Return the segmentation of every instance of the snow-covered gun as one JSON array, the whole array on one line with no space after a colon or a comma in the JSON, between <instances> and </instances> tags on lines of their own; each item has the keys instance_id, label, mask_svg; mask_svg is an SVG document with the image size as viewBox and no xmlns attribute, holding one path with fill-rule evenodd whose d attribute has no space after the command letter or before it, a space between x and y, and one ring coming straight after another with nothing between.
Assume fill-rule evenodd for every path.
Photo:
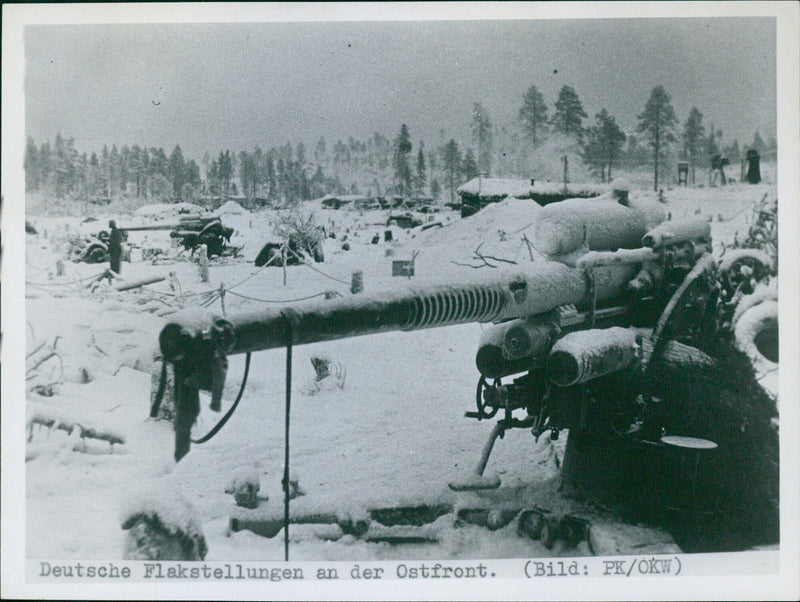
<instances>
[{"instance_id":1,"label":"snow-covered gun","mask_svg":"<svg viewBox=\"0 0 800 602\"><path fill-rule=\"evenodd\" d=\"M223 225L221 219L217 216L182 216L177 223L144 225L140 226L124 226L119 229L125 232L170 230L170 238L178 239L179 243L187 250L194 252L198 246L202 244L206 245L208 256L221 255L234 232L234 229Z\"/></svg>"},{"instance_id":2,"label":"snow-covered gun","mask_svg":"<svg viewBox=\"0 0 800 602\"><path fill-rule=\"evenodd\" d=\"M482 421L503 412L481 456L474 480L454 487L494 487L500 480L481 477L495 440L510 428L528 428L537 436L549 430L553 438L563 429L579 432L625 433L636 419L639 393L660 386L640 377L649 362L667 362L668 369L684 362L693 366L706 365L711 358L692 345L708 333L719 288L715 284L709 224L704 219L646 224L624 207L604 202L602 213L615 218L600 234L592 229L594 217L588 215L577 234L559 226L558 260L535 263L517 272L478 271L469 278L422 286L414 286L228 316L211 324L169 323L159 335L163 358L174 365L178 416L176 423L176 460L189 452L189 431L199 411L198 390L212 391L212 407L218 407L229 355L386 332L415 330L475 322L491 324L482 335L476 359L479 375L474 409L465 415ZM524 411L524 418L515 418L513 412Z\"/></svg>"}]
</instances>

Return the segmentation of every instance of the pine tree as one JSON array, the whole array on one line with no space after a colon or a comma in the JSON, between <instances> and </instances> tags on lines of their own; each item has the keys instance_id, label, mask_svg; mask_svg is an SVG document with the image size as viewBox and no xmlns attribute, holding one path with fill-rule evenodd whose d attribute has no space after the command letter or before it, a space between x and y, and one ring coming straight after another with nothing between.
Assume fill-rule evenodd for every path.
<instances>
[{"instance_id":1,"label":"pine tree","mask_svg":"<svg viewBox=\"0 0 800 602\"><path fill-rule=\"evenodd\" d=\"M441 187L437 179L432 178L430 184L430 191L431 195L434 200L438 200L441 193Z\"/></svg>"},{"instance_id":2,"label":"pine tree","mask_svg":"<svg viewBox=\"0 0 800 602\"><path fill-rule=\"evenodd\" d=\"M639 123L636 130L646 135L653 153L654 177L654 191L658 190L659 165L663 158L668 146L676 140L674 129L677 122L669 97L662 86L657 86L652 90L644 110L638 117Z\"/></svg>"},{"instance_id":3,"label":"pine tree","mask_svg":"<svg viewBox=\"0 0 800 602\"><path fill-rule=\"evenodd\" d=\"M24 161L25 177L25 188L27 192L34 191L39 188L40 174L39 174L41 167L38 163L39 153L33 138L28 136L27 141Z\"/></svg>"},{"instance_id":4,"label":"pine tree","mask_svg":"<svg viewBox=\"0 0 800 602\"><path fill-rule=\"evenodd\" d=\"M488 114L480 103L474 103L472 115L472 130L473 138L476 142L478 146L478 168L481 173L489 175L491 171L491 154L493 142L492 128Z\"/></svg>"},{"instance_id":5,"label":"pine tree","mask_svg":"<svg viewBox=\"0 0 800 602\"><path fill-rule=\"evenodd\" d=\"M558 99L555 104L555 110L551 122L553 130L569 137L575 137L578 141L582 141L583 133L582 119L587 116L577 95L572 87L564 85L559 93Z\"/></svg>"},{"instance_id":6,"label":"pine tree","mask_svg":"<svg viewBox=\"0 0 800 602\"><path fill-rule=\"evenodd\" d=\"M99 163L99 159L96 152L92 152L90 156L88 170L88 192L90 196L95 197L100 196L102 185L102 180Z\"/></svg>"},{"instance_id":7,"label":"pine tree","mask_svg":"<svg viewBox=\"0 0 800 602\"><path fill-rule=\"evenodd\" d=\"M620 157L626 137L617 124L614 118L607 113L606 109L595 115L596 121L595 125L589 128L587 143L584 150L584 160L598 170L603 182L612 180L612 166Z\"/></svg>"},{"instance_id":8,"label":"pine tree","mask_svg":"<svg viewBox=\"0 0 800 602\"><path fill-rule=\"evenodd\" d=\"M472 148L468 148L465 153L462 164L462 175L467 182L478 175L478 168Z\"/></svg>"},{"instance_id":9,"label":"pine tree","mask_svg":"<svg viewBox=\"0 0 800 602\"><path fill-rule=\"evenodd\" d=\"M141 186L144 192L144 197L149 198L150 194L150 188L149 184L150 172L151 157L148 150L145 146L142 150L141 169Z\"/></svg>"},{"instance_id":10,"label":"pine tree","mask_svg":"<svg viewBox=\"0 0 800 602\"><path fill-rule=\"evenodd\" d=\"M531 85L523 98L523 104L519 111L519 115L525 134L531 141L534 148L541 142L546 132L547 116L547 107L541 94L538 90L535 85Z\"/></svg>"},{"instance_id":11,"label":"pine tree","mask_svg":"<svg viewBox=\"0 0 800 602\"><path fill-rule=\"evenodd\" d=\"M394 173L397 192L401 195L409 195L412 189L412 176L408 161L408 156L412 149L412 144L410 140L409 130L406 124L402 124L400 132L395 140L394 149Z\"/></svg>"},{"instance_id":12,"label":"pine tree","mask_svg":"<svg viewBox=\"0 0 800 602\"><path fill-rule=\"evenodd\" d=\"M239 175L244 195L249 199L253 199L256 194L258 179L258 171L254 156L246 151L239 152Z\"/></svg>"},{"instance_id":13,"label":"pine tree","mask_svg":"<svg viewBox=\"0 0 800 602\"><path fill-rule=\"evenodd\" d=\"M218 175L221 185L221 190L226 200L229 196L231 188L231 178L233 174L233 165L230 151L226 149L223 153L221 150L218 160Z\"/></svg>"},{"instance_id":14,"label":"pine tree","mask_svg":"<svg viewBox=\"0 0 800 602\"><path fill-rule=\"evenodd\" d=\"M420 141L418 155L417 154L416 177L416 194L420 196L423 194L426 182L426 167L423 141Z\"/></svg>"},{"instance_id":15,"label":"pine tree","mask_svg":"<svg viewBox=\"0 0 800 602\"><path fill-rule=\"evenodd\" d=\"M69 169L66 145L60 133L57 133L54 144L54 157L55 179L55 194L57 198L62 198L67 191L67 182ZM116 151L116 145L113 150Z\"/></svg>"},{"instance_id":16,"label":"pine tree","mask_svg":"<svg viewBox=\"0 0 800 602\"><path fill-rule=\"evenodd\" d=\"M683 135L683 141L685 154L690 166L691 172L692 183L695 184L695 167L698 163L699 155L705 136L704 126L702 123L702 115L696 107L692 107L690 113L684 126Z\"/></svg>"},{"instance_id":17,"label":"pine tree","mask_svg":"<svg viewBox=\"0 0 800 602\"><path fill-rule=\"evenodd\" d=\"M458 145L454 139L451 139L444 148L442 157L445 171L448 177L448 185L450 193L450 203L454 198L455 182L456 175L459 171L461 163L461 154L459 150Z\"/></svg>"},{"instance_id":18,"label":"pine tree","mask_svg":"<svg viewBox=\"0 0 800 602\"><path fill-rule=\"evenodd\" d=\"M111 150L109 156L109 173L110 195L112 197L119 193L122 186L121 177L121 156L116 144L112 144ZM166 159L164 163L166 167Z\"/></svg>"},{"instance_id":19,"label":"pine tree","mask_svg":"<svg viewBox=\"0 0 800 602\"><path fill-rule=\"evenodd\" d=\"M43 142L39 148L38 159L38 163L40 167L39 172L40 181L39 182L40 187L47 188L52 177L53 161L51 148L48 142Z\"/></svg>"},{"instance_id":20,"label":"pine tree","mask_svg":"<svg viewBox=\"0 0 800 602\"><path fill-rule=\"evenodd\" d=\"M326 142L324 137L320 137L317 142L314 153L314 159L316 163L320 164L325 160L326 154Z\"/></svg>"},{"instance_id":21,"label":"pine tree","mask_svg":"<svg viewBox=\"0 0 800 602\"><path fill-rule=\"evenodd\" d=\"M268 199L272 201L278 199L277 181L274 157L274 150L270 150L267 154L266 163L266 180L268 187Z\"/></svg>"},{"instance_id":22,"label":"pine tree","mask_svg":"<svg viewBox=\"0 0 800 602\"><path fill-rule=\"evenodd\" d=\"M175 198L181 199L185 180L185 167L182 152L180 146L176 144L169 158L167 168L167 176L172 186L172 193Z\"/></svg>"}]
</instances>

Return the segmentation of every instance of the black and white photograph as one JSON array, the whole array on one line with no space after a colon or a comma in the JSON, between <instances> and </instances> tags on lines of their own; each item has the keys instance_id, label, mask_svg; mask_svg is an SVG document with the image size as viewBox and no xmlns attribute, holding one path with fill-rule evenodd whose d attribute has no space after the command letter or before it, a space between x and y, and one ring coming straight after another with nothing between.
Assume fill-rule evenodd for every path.
<instances>
[{"instance_id":1,"label":"black and white photograph","mask_svg":"<svg viewBox=\"0 0 800 602\"><path fill-rule=\"evenodd\" d=\"M798 108L798 6L789 2L622 4L591 3L3 5L2 493L3 597L259 599L791 599L800 594L798 571Z\"/></svg>"}]
</instances>

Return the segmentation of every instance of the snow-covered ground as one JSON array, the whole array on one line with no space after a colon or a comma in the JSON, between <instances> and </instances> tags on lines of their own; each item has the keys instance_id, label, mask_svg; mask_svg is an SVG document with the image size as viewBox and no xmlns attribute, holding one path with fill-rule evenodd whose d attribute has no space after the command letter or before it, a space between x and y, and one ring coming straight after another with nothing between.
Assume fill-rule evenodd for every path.
<instances>
[{"instance_id":1,"label":"snow-covered ground","mask_svg":"<svg viewBox=\"0 0 800 602\"><path fill-rule=\"evenodd\" d=\"M255 353L242 403L224 429L207 444L197 446L177 465L172 461L173 435L170 422L148 419L158 334L175 310L221 315L223 302L213 292L224 285L224 310L229 314L277 305L331 291L349 297L352 272L362 270L365 294L395 287L475 277L476 252L523 265L542 260L527 244L538 208L532 201L509 200L462 221L453 211L429 216L440 225L409 230L386 226L387 211L334 211L307 204L319 224L338 236L325 240L325 263L287 267L279 267L255 268L252 261L264 243L272 240L273 211L242 213L229 205L222 215L223 223L236 229L232 243L243 247L242 257L211 260L209 282L201 283L197 263L177 254L166 230L130 232L133 262L123 264L123 279L164 275L165 281L122 293L92 279L107 267L64 260L65 242L69 235L96 233L114 218L121 227L164 223L163 209L102 216L88 224L79 217L27 216L39 233L27 236L26 285L27 352L51 349L58 352L35 370L40 385L58 381L51 396L28 393L30 431L26 467L26 555L30 558L120 559L124 544L121 515L145 490L155 498L182 495L191 507L207 541L209 560L282 560L284 540L228 530L230 517L240 512L226 488L237 475L259 475L262 515L282 516L285 352L278 350ZM473 409L476 374L474 356L483 326L470 324L433 330L373 335L297 347L294 351L291 433L291 471L304 494L292 500L293 513L329 512L358 520L370 509L426 504L458 507L502 507L520 500L561 512L573 503L558 496L559 468L566 437L552 443L546 435L536 441L527 430L512 431L496 444L486 472L500 475L504 487L493 494L455 493L446 484L472 473L491 426L463 418L464 411ZM497 530L471 524L455 526L452 512L427 526L436 542L398 545L368 541L317 526L292 526L292 559L495 558L590 554L585 543L567 550L559 543L552 549L518 533L516 520ZM675 218L709 215L716 248L746 233L750 206L766 194L775 197L774 184L667 189L663 208ZM346 371L344 385L304 395L314 375L310 357L323 354L337 360ZM231 356L223 410L234 400L243 374L244 356ZM219 420L205 398L194 436L206 433ZM392 278L392 261L416 258L414 279ZM47 418L75 427L72 432L40 425ZM632 190L633 199L657 202L656 193ZM168 251L154 261L141 259L151 247ZM80 435L89 429L123 444ZM64 275L56 275L57 260L65 261ZM392 242L384 242L384 230L392 230Z\"/></svg>"}]
</instances>

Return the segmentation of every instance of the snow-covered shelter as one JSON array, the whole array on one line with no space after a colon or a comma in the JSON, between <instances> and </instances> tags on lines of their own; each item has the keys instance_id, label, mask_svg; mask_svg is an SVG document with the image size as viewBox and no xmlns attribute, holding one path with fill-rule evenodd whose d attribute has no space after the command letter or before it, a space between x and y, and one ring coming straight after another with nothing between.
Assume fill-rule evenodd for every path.
<instances>
[{"instance_id":1,"label":"snow-covered shelter","mask_svg":"<svg viewBox=\"0 0 800 602\"><path fill-rule=\"evenodd\" d=\"M589 183L571 183L566 186L562 183L542 182L537 182L533 179L490 178L478 176L463 184L456 189L461 199L461 217L466 217L479 211L489 204L500 202L508 198L531 199L542 205L560 201L569 198L591 198L609 191L611 185L600 185Z\"/></svg>"},{"instance_id":2,"label":"snow-covered shelter","mask_svg":"<svg viewBox=\"0 0 800 602\"><path fill-rule=\"evenodd\" d=\"M357 202L361 202L367 199L365 196L359 195L329 195L324 196L321 203L323 208L334 209L339 209L345 206L352 206Z\"/></svg>"}]
</instances>

